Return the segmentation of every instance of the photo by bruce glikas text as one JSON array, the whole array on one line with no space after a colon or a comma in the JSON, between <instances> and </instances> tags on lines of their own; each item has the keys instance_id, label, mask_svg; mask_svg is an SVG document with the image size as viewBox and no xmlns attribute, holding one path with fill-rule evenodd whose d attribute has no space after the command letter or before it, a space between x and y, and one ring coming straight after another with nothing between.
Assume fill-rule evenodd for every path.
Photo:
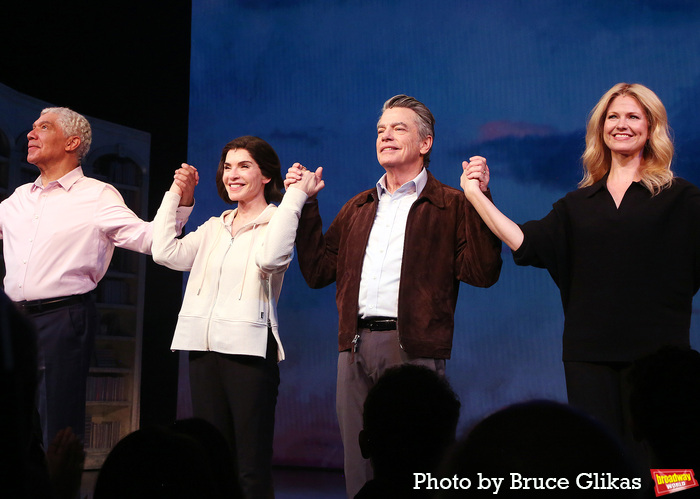
<instances>
[{"instance_id":1,"label":"photo by bruce glikas text","mask_svg":"<svg viewBox=\"0 0 700 499\"><path fill-rule=\"evenodd\" d=\"M450 478L446 477L441 478L433 477L431 473L414 473L414 490L466 490L472 488L479 490L491 490L493 494L497 494L503 486L513 490L566 490L573 487L583 490L639 490L642 486L642 478L615 477L610 473L580 473L572 483L568 478L544 477L525 477L518 473L510 473L506 481L506 477L487 477L480 473L471 478L454 476Z\"/></svg>"}]
</instances>

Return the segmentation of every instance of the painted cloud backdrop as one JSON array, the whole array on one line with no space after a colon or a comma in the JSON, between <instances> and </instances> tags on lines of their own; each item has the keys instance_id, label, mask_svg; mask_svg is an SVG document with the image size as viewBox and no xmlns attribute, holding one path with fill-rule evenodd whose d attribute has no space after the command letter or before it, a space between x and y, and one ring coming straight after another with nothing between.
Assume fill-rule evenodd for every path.
<instances>
[{"instance_id":1,"label":"painted cloud backdrop","mask_svg":"<svg viewBox=\"0 0 700 499\"><path fill-rule=\"evenodd\" d=\"M319 196L326 227L350 196L373 185L383 172L374 154L375 126L383 101L402 92L426 102L437 118L436 134L430 169L443 182L458 187L462 160L477 154L487 156L492 172L492 191L497 204L517 222L544 216L559 197L575 188L581 174L580 161L586 116L601 95L618 81L640 82L654 89L667 106L677 145L676 171L699 184L700 129L697 125L700 94L700 3L692 0L641 0L563 2L551 0L477 2L452 0L432 3L415 0L297 0L193 0L189 158L202 172L193 221L199 223L227 208L217 197L213 179L222 146L233 137L250 134L266 138L279 153L284 169L298 160L311 169L323 165L327 188ZM462 285L457 313L453 357L448 364L448 375L463 402L462 427L506 404L534 397L565 400L561 350L562 313L557 290L545 271L516 267L506 250L500 282L486 291ZM333 288L309 290L293 261L286 277L280 305L281 332L289 360L283 361L276 435L276 461L284 464L340 466L342 458L334 411L337 316ZM700 347L700 319L694 316L693 345Z\"/></svg>"}]
</instances>

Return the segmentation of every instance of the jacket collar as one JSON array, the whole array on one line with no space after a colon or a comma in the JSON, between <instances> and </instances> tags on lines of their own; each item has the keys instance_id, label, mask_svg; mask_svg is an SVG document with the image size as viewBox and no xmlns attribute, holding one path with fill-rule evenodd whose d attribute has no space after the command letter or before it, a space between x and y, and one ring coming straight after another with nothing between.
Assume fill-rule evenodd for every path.
<instances>
[{"instance_id":1,"label":"jacket collar","mask_svg":"<svg viewBox=\"0 0 700 499\"><path fill-rule=\"evenodd\" d=\"M444 208L445 204L444 192L442 190L442 184L425 168L427 179L424 187L418 199L425 199L439 208ZM361 194L356 201L356 206L361 206L367 203L377 202L378 198L377 189L376 187Z\"/></svg>"},{"instance_id":2,"label":"jacket collar","mask_svg":"<svg viewBox=\"0 0 700 499\"><path fill-rule=\"evenodd\" d=\"M403 185L399 190L407 188L410 183L415 189L419 197L424 188L427 181L427 170L423 167L417 176ZM380 198L383 192L388 192L386 188L386 184L387 174L385 173L379 180L376 185L378 195Z\"/></svg>"}]
</instances>

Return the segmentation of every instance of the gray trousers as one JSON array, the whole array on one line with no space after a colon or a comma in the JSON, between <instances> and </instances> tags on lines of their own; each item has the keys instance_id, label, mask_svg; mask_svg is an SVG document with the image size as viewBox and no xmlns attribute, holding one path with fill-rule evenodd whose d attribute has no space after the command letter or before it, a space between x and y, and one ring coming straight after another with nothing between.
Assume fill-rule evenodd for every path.
<instances>
[{"instance_id":1,"label":"gray trousers","mask_svg":"<svg viewBox=\"0 0 700 499\"><path fill-rule=\"evenodd\" d=\"M398 330L382 331L371 331L367 329L359 329L360 340L356 352L344 351L339 353L336 398L336 407L344 450L344 467L347 497L352 499L367 481L373 478L373 474L369 460L363 458L359 444L359 434L362 428L363 405L369 391L387 369L404 364L411 364L424 366L444 376L445 372L445 359L440 359L412 357L403 350L398 342Z\"/></svg>"}]
</instances>

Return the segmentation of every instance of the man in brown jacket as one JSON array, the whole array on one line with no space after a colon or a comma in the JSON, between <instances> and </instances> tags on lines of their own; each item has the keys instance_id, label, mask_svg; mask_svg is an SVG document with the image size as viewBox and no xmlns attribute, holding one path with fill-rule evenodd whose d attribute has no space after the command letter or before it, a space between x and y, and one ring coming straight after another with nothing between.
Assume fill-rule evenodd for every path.
<instances>
[{"instance_id":1,"label":"man in brown jacket","mask_svg":"<svg viewBox=\"0 0 700 499\"><path fill-rule=\"evenodd\" d=\"M310 288L321 288L336 281L336 297L339 316L339 351L336 406L344 448L346 486L348 497L352 498L372 475L370 464L361 454L358 438L362 425L362 407L368 391L387 368L406 363L423 365L444 375L446 362L451 352L455 309L460 281L479 287L489 287L497 281L501 269L500 242L490 231L466 199L462 191L440 183L427 170L434 134L434 117L427 107L412 97L398 95L385 102L377 127L376 149L378 161L386 171L375 187L357 195L347 202L324 235L316 195L323 187L320 169L316 171L317 183L302 211L296 241L301 271ZM286 185L301 179L303 166L296 164L287 173ZM482 189L488 193L486 174L479 179Z\"/></svg>"}]
</instances>

